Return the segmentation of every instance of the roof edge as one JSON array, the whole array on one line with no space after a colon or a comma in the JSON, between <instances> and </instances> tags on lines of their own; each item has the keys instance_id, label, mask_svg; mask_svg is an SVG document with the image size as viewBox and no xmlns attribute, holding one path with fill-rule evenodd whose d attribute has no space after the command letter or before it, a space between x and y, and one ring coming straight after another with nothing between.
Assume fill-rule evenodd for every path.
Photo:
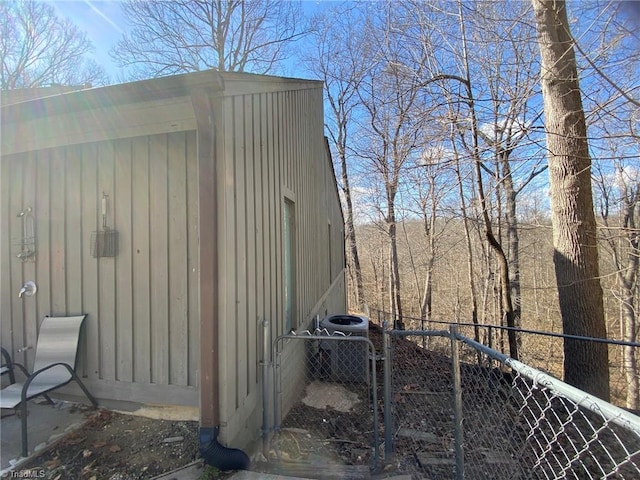
<instances>
[{"instance_id":1,"label":"roof edge","mask_svg":"<svg viewBox=\"0 0 640 480\"><path fill-rule=\"evenodd\" d=\"M0 107L2 122L14 122L35 118L61 110L69 112L128 103L135 103L179 96L188 96L191 90L198 88L205 88L211 91L224 92L227 87L244 83L264 86L268 84L278 85L297 85L297 88L322 88L322 81L291 78L240 72L219 72L215 70L202 71L149 79L81 90L77 90L5 105ZM240 89L230 88L235 91Z\"/></svg>"}]
</instances>

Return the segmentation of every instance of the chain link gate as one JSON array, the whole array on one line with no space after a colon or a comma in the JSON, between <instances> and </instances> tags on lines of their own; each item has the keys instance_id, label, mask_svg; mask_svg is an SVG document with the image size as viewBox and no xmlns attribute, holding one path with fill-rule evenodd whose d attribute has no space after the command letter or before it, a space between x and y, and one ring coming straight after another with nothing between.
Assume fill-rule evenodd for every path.
<instances>
[{"instance_id":1,"label":"chain link gate","mask_svg":"<svg viewBox=\"0 0 640 480\"><path fill-rule=\"evenodd\" d=\"M376 352L373 343L365 336L345 335L338 332L331 333L319 329L312 333L280 335L274 342L272 350L273 374L272 404L273 408L273 427L267 435L266 447L263 452L269 459L294 464L306 464L308 469L316 466L322 470L340 470L341 466L359 467L367 475L379 465L379 436Z\"/></svg>"}]
</instances>

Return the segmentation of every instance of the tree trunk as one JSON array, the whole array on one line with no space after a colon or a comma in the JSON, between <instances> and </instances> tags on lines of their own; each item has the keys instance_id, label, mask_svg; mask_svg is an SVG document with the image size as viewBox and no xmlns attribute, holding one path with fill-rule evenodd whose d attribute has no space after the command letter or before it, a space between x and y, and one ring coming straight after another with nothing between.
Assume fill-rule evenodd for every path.
<instances>
[{"instance_id":1,"label":"tree trunk","mask_svg":"<svg viewBox=\"0 0 640 480\"><path fill-rule=\"evenodd\" d=\"M625 234L624 242L628 244L627 262L625 266L616 264L619 283L622 291L621 300L623 341L636 342L637 338L636 311L636 297L640 249L639 250L640 236L638 232L636 219L640 211L640 204L637 193L631 196L632 200L628 201L623 227ZM625 375L627 383L626 408L636 410L640 407L640 398L638 372L638 368L636 356L636 348L632 346L623 346L623 362Z\"/></svg>"},{"instance_id":2,"label":"tree trunk","mask_svg":"<svg viewBox=\"0 0 640 480\"><path fill-rule=\"evenodd\" d=\"M399 270L399 261L397 243L397 229L395 211L393 203L388 204L387 229L390 242L389 268L390 288L390 300L394 317L394 329L404 330L403 314L401 298L401 284Z\"/></svg>"},{"instance_id":3,"label":"tree trunk","mask_svg":"<svg viewBox=\"0 0 640 480\"><path fill-rule=\"evenodd\" d=\"M503 185L506 201L505 218L507 225L507 254L509 270L509 285L513 307L514 323L517 328L521 327L521 297L519 247L518 222L516 212L516 199L517 195L512 178L508 151L502 151L501 156Z\"/></svg>"},{"instance_id":4,"label":"tree trunk","mask_svg":"<svg viewBox=\"0 0 640 480\"><path fill-rule=\"evenodd\" d=\"M627 382L626 408L636 410L640 407L638 373L637 361L635 355L635 347L629 346L623 347L623 360L625 375ZM624 340L631 342L636 342L636 325L635 312L633 307L634 297L633 292L630 288L623 287L622 309Z\"/></svg>"},{"instance_id":5,"label":"tree trunk","mask_svg":"<svg viewBox=\"0 0 640 480\"><path fill-rule=\"evenodd\" d=\"M591 169L584 112L577 77L577 67L568 24L565 1L556 0L533 0L541 59L541 84L544 101L545 123L548 153L550 194L556 278L564 334L607 338L603 302L603 294L599 279L598 257L595 218L592 200ZM564 378L567 383L606 400L610 399L608 353L606 344L576 340L564 339Z\"/></svg>"},{"instance_id":6,"label":"tree trunk","mask_svg":"<svg viewBox=\"0 0 640 480\"><path fill-rule=\"evenodd\" d=\"M460 170L460 165L459 156L455 147L455 142L451 141L455 155L455 168L458 185L458 191L465 234L465 242L467 257L467 276L469 284L472 305L471 320L474 325L474 341L479 342L480 340L479 331L477 290L474 278L475 271L474 266L474 260L471 235L469 224L469 220L467 212L466 201L464 195L463 179Z\"/></svg>"},{"instance_id":7,"label":"tree trunk","mask_svg":"<svg viewBox=\"0 0 640 480\"><path fill-rule=\"evenodd\" d=\"M420 317L423 322L426 321L428 327L432 319L432 307L433 297L432 299L434 270L436 252L435 233L437 214L437 204L435 184L437 179L433 176L429 176L429 180L430 213L427 213L426 201L423 205L423 221L425 236L428 247L426 262L426 273L424 285L424 292L421 302L420 313Z\"/></svg>"},{"instance_id":8,"label":"tree trunk","mask_svg":"<svg viewBox=\"0 0 640 480\"><path fill-rule=\"evenodd\" d=\"M475 178L480 204L486 239L490 247L497 254L500 268L501 294L501 300L507 326L510 327L508 331L510 356L517 360L518 356L515 328L515 322L511 297L511 291L509 287L509 278L508 263L503 249L493 233L491 221L489 217L482 179L480 151L478 141L479 133L478 120L476 115L474 95L471 80L471 72L468 60L467 40L463 15L462 3L458 1L458 7L463 49L463 57L465 68L465 78L460 79L465 86L467 95L466 102L469 107L471 115L472 154L476 178Z\"/></svg>"},{"instance_id":9,"label":"tree trunk","mask_svg":"<svg viewBox=\"0 0 640 480\"><path fill-rule=\"evenodd\" d=\"M346 207L345 229L346 237L355 276L356 290L356 302L359 309L362 310L365 304L365 298L362 272L356 240L356 234L353 217L353 206L349 181L346 156L342 145L340 145L341 174Z\"/></svg>"}]
</instances>

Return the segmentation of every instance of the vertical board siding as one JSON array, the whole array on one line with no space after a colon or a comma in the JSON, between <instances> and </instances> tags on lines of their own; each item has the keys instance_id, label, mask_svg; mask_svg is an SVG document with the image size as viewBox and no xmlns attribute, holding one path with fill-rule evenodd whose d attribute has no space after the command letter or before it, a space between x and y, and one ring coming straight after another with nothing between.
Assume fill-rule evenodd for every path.
<instances>
[{"instance_id":1,"label":"vertical board siding","mask_svg":"<svg viewBox=\"0 0 640 480\"><path fill-rule=\"evenodd\" d=\"M187 283L188 297L187 304L188 320L187 325L188 331L186 341L188 346L187 385L198 386L198 375L200 371L200 351L195 347L200 345L200 312L199 308L200 296L199 281L200 275L199 242L200 238L199 231L199 220L198 189L194 186L198 186L198 164L196 131L186 133L185 142L186 146L187 182L187 265L188 271Z\"/></svg>"},{"instance_id":2,"label":"vertical board siding","mask_svg":"<svg viewBox=\"0 0 640 480\"><path fill-rule=\"evenodd\" d=\"M261 113L261 96L253 94L251 98L253 108L251 112L252 122L252 133L254 141L254 153L253 160L254 182L253 192L254 196L255 218L254 240L256 252L255 261L255 313L258 320L265 321L271 321L270 317L266 315L266 292L265 265L266 257L265 242L264 211L265 207L263 198L265 172L262 159L264 150L262 134L264 130ZM264 335L264 328L260 332Z\"/></svg>"},{"instance_id":3,"label":"vertical board siding","mask_svg":"<svg viewBox=\"0 0 640 480\"><path fill-rule=\"evenodd\" d=\"M15 170L9 163L8 159L4 158L0 158L0 190L2 197L0 200L0 232L2 232L2 241L0 241L0 271L5 273L2 277L2 288L0 288L0 329L0 341L2 345L10 351L15 351L15 336L13 331L14 323L11 319L13 313L11 308L12 296L17 294L13 291L15 282L11 282L11 258L14 253L11 239L13 235L12 227L13 219L17 213L9 199L9 193L11 189L11 182L14 181L9 173Z\"/></svg>"},{"instance_id":4,"label":"vertical board siding","mask_svg":"<svg viewBox=\"0 0 640 480\"><path fill-rule=\"evenodd\" d=\"M133 368L135 382L144 384L151 383L151 312L150 265L151 261L150 246L150 193L149 138L145 137L133 138L132 155L135 160L132 166L132 228L133 284L135 288L135 294L133 298L133 317L135 321L133 327L133 344L136 355Z\"/></svg>"},{"instance_id":5,"label":"vertical board siding","mask_svg":"<svg viewBox=\"0 0 640 480\"><path fill-rule=\"evenodd\" d=\"M65 254L66 262L66 313L70 315L82 313L82 290L79 286L72 283L69 279L77 279L82 277L82 236L70 232L82 232L82 226L82 190L77 186L81 185L82 167L82 160L80 152L80 147L76 146L65 147L64 156L65 182L64 188L65 196L65 203L64 207L66 227L64 250L69 253ZM75 186L69 189L68 186Z\"/></svg>"},{"instance_id":6,"label":"vertical board siding","mask_svg":"<svg viewBox=\"0 0 640 480\"><path fill-rule=\"evenodd\" d=\"M37 165L35 173L29 173L36 176L37 193L35 199L35 205L33 214L35 218L36 252L36 275L34 279L38 286L38 290L35 302L37 306L38 318L33 320L39 324L42 317L52 311L51 292L49 288L43 288L42 281L51 284L52 279L50 266L51 254L51 248L42 248L51 244L51 230L49 220L51 201L50 186L51 178L51 164L50 159L51 155L49 151L36 152L36 159ZM19 286L23 279L12 279L12 286ZM17 316L13 316L11 321L21 321ZM16 262L12 255L11 262ZM28 318L23 320L28 323Z\"/></svg>"},{"instance_id":7,"label":"vertical board siding","mask_svg":"<svg viewBox=\"0 0 640 480\"><path fill-rule=\"evenodd\" d=\"M323 316L327 308L345 309L344 282L337 281L343 273L344 263L342 229L342 216L330 159L326 150L323 134L322 89L315 88L307 90L285 91L240 95L224 98L219 130L224 144L220 149L219 170L224 177L224 191L219 208L220 221L219 230L221 261L220 304L221 419L225 441L243 443L259 431L260 393L261 328L257 320L269 320L272 339L284 332L283 210L286 197L293 203L295 213L296 329L307 329L316 313ZM286 396L300 386L300 375L304 376L304 349L294 348L288 355L292 370L283 387ZM322 300L330 295L329 290L335 281L338 299ZM328 239L329 223L333 227Z\"/></svg>"},{"instance_id":8,"label":"vertical board siding","mask_svg":"<svg viewBox=\"0 0 640 480\"><path fill-rule=\"evenodd\" d=\"M120 242L116 274L116 296L117 300L116 311L116 379L120 381L132 382L134 377L133 372L134 349L133 342L133 300L134 294L132 286L133 272L131 242ZM106 207L112 207L110 218L111 224L116 223L131 232L132 220L132 146L131 139L125 139L116 143L115 152L115 181L113 197Z\"/></svg>"},{"instance_id":9,"label":"vertical board siding","mask_svg":"<svg viewBox=\"0 0 640 480\"><path fill-rule=\"evenodd\" d=\"M18 299L23 305L24 338L29 339L37 335L39 325L38 318L38 304L32 296L28 301L22 301ZM36 178L28 175L24 175L24 188L22 193L23 203L23 208L34 208L37 201L37 191ZM22 270L23 278L27 279L31 279L35 278L36 272L36 264L30 261L22 264ZM25 172L32 171L36 163L36 156L34 152L29 152L24 160L25 162ZM32 368L35 357L35 350L31 349L26 352L27 360L25 364ZM30 220L33 229L32 234L36 234L35 230L36 226L32 216ZM26 202L32 202L27 205Z\"/></svg>"},{"instance_id":10,"label":"vertical board siding","mask_svg":"<svg viewBox=\"0 0 640 480\"><path fill-rule=\"evenodd\" d=\"M29 365L27 354L18 355L16 350L26 345L24 322L24 300L17 299L17 295L22 285L22 263L15 260L15 256L20 252L20 239L22 235L22 220L15 216L26 207L23 202L21 187L24 175L24 165L19 165L14 169L5 163L2 174L3 179L9 182L3 185L2 193L7 195L7 199L2 204L7 206L6 214L8 218L7 224L8 228L2 230L9 237L3 242L7 247L10 261L2 271L8 273L9 277L13 283L3 282L3 289L9 292L9 304L13 307L9 312L8 318L11 318L13 324L9 330L13 345L13 359L18 362L25 362ZM19 156L22 163L26 160L25 156ZM5 328L5 321L3 316L2 324ZM12 288L5 288L9 283Z\"/></svg>"},{"instance_id":11,"label":"vertical board siding","mask_svg":"<svg viewBox=\"0 0 640 480\"><path fill-rule=\"evenodd\" d=\"M79 371L105 398L124 399L149 386L175 387L196 399L200 368L200 218L208 213L199 211L197 132L175 132L46 149L2 157L0 184L0 262L3 285L0 308L2 344L16 354L18 348L34 343L38 324L44 315L88 313ZM334 178L323 135L322 90L319 85L289 90L285 83L271 91L259 88L247 94L222 96L215 109L216 135L218 244L220 412L222 434L229 442L235 438L254 439L260 427L262 338L261 320L269 321L271 340L284 332L283 210L286 197L293 203L295 219L295 329L308 329L314 316L344 310L344 249L342 216ZM107 226L119 231L119 252L115 258L92 258L90 234L102 229L101 200L103 192L108 195ZM35 263L18 261L15 242L22 233L17 213L26 206L33 206L38 250ZM285 396L298 387L305 349L290 348L291 384L286 386ZM33 299L17 299L17 291L28 278L37 281L38 293ZM171 403L171 398L157 398L157 403Z\"/></svg>"},{"instance_id":12,"label":"vertical board siding","mask_svg":"<svg viewBox=\"0 0 640 480\"><path fill-rule=\"evenodd\" d=\"M230 227L218 232L219 238L218 284L220 289L219 298L219 353L218 357L221 369L232 372L232 377L220 377L219 383L220 401L221 408L235 410L236 406L235 374L236 349L237 345L236 336L235 294L234 290L235 282L235 257L236 253L235 234L235 205L234 201L235 191L234 176L235 162L224 163L216 170L219 176L218 181L222 188L218 189L218 222L230 225ZM233 126L233 120L231 100L226 98L221 104L221 108L229 124L225 122L217 128L219 148L218 152L222 152L222 157L232 159L234 155L234 145L231 130Z\"/></svg>"},{"instance_id":13,"label":"vertical board siding","mask_svg":"<svg viewBox=\"0 0 640 480\"><path fill-rule=\"evenodd\" d=\"M168 226L167 222L168 208L167 188L168 184L168 166L167 137L163 136L155 136L150 139L149 155L150 177L150 222L149 226L150 236L150 284L151 306L151 382L158 384L168 384L168 360L169 348L168 325L168 274Z\"/></svg>"},{"instance_id":14,"label":"vertical board siding","mask_svg":"<svg viewBox=\"0 0 640 480\"><path fill-rule=\"evenodd\" d=\"M188 355L189 351L188 338L188 280L189 276L188 267L188 224L187 207L188 203L187 190L187 148L185 135L181 133L170 133L168 137L168 175L169 189L168 194L169 254L169 328L170 348L169 352L170 374L169 382L174 385L188 385Z\"/></svg>"},{"instance_id":15,"label":"vertical board siding","mask_svg":"<svg viewBox=\"0 0 640 480\"><path fill-rule=\"evenodd\" d=\"M66 253L72 254L72 252L66 252L65 245L66 230L65 225L65 201L66 189L70 187L66 185L64 148L60 148L53 151L51 157L51 184L48 217L50 221L48 225L50 232L50 255L50 271L51 283L57 287L51 290L51 307L54 314L66 315L66 291L67 287L66 276Z\"/></svg>"},{"instance_id":16,"label":"vertical board siding","mask_svg":"<svg viewBox=\"0 0 640 480\"><path fill-rule=\"evenodd\" d=\"M90 387L99 390L104 398L135 399L134 383L141 389L152 384L187 388L185 398L197 399L199 344L199 249L196 137L194 130L82 144L2 157L0 204L2 288L0 306L2 346L9 349L17 359L33 363L33 349L18 356L18 348L36 344L38 326L45 315L88 314L79 355L79 371ZM91 250L91 233L102 229L102 193L108 195L106 225L119 233L118 255L113 258L93 258ZM18 212L32 206L37 246L36 261L22 261L17 258L22 227ZM26 280L36 280L38 291L35 297L17 299L18 290ZM157 398L158 403L172 403L172 398Z\"/></svg>"},{"instance_id":17,"label":"vertical board siding","mask_svg":"<svg viewBox=\"0 0 640 480\"><path fill-rule=\"evenodd\" d=\"M110 258L98 261L98 283L99 287L98 314L97 318L100 342L99 344L100 378L109 381L116 381L116 296L115 259ZM100 229L102 229L102 193L108 194L107 209L107 225L111 228L118 228L114 224L113 208L115 175L114 168L115 150L113 141L106 141L98 144L98 192L93 199L89 198L88 202L96 202L98 206L97 211L99 218ZM59 225L64 226L64 220L60 218Z\"/></svg>"},{"instance_id":18,"label":"vertical board siding","mask_svg":"<svg viewBox=\"0 0 640 480\"><path fill-rule=\"evenodd\" d=\"M245 173L246 169L246 157L244 97L234 97L232 106L234 137L234 156L237 160L234 175L235 194L234 199L235 203L236 257L235 269L237 273L235 286L236 296L236 307L235 316L238 320L235 340L238 345L236 352L236 406L239 406L239 402L247 396L248 390L247 382L248 378L248 352L246 348L248 336L248 309L247 302L248 298L247 285L247 243L246 238L248 226L247 221L247 194Z\"/></svg>"},{"instance_id":19,"label":"vertical board siding","mask_svg":"<svg viewBox=\"0 0 640 480\"><path fill-rule=\"evenodd\" d=\"M256 289L256 256L262 254L257 251L255 230L256 226L255 158L254 147L255 149L254 134L253 99L252 95L246 95L243 104L245 159L246 211L246 224L245 239L247 251L246 258L246 273L245 286L247 294L247 334L244 349L248 354L246 369L247 383L245 395L248 395L257 388L258 376L258 353L261 347L258 342L258 330L262 328L258 323Z\"/></svg>"},{"instance_id":20,"label":"vertical board siding","mask_svg":"<svg viewBox=\"0 0 640 480\"><path fill-rule=\"evenodd\" d=\"M82 373L88 379L98 379L100 375L100 363L99 348L100 340L98 320L99 291L98 274L98 262L92 257L90 241L92 231L97 231L101 223L99 217L95 198L98 194L98 164L97 160L98 150L97 144L83 144L80 152L82 164L81 184L78 188L81 192L82 203L81 213L82 217L81 246L82 270L81 275L82 313L88 313L88 318L84 321L85 354L80 356ZM47 242L44 242L38 252L38 263L45 273L49 268L49 264L41 258L41 254L45 254ZM42 219L43 223L48 221L47 217L43 215ZM46 309L40 312L41 316L50 310ZM48 191L48 187L43 184L44 191ZM44 279L44 275L39 275L39 279ZM39 243L44 240L39 237ZM42 290L49 291L50 287Z\"/></svg>"}]
</instances>

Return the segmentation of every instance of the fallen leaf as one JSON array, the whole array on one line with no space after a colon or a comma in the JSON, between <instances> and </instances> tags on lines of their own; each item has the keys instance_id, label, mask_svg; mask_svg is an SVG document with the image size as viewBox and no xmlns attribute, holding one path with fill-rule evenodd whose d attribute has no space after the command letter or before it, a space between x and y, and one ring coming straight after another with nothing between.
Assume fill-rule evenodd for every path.
<instances>
[{"instance_id":1,"label":"fallen leaf","mask_svg":"<svg viewBox=\"0 0 640 480\"><path fill-rule=\"evenodd\" d=\"M110 452L114 453L117 452L121 451L121 447L118 445L114 444L109 447Z\"/></svg>"},{"instance_id":2,"label":"fallen leaf","mask_svg":"<svg viewBox=\"0 0 640 480\"><path fill-rule=\"evenodd\" d=\"M84 449L82 453L83 457L86 458L92 455L92 451L88 449Z\"/></svg>"},{"instance_id":3,"label":"fallen leaf","mask_svg":"<svg viewBox=\"0 0 640 480\"><path fill-rule=\"evenodd\" d=\"M107 422L110 420L111 420L112 415L110 411L108 411L102 410L99 414L100 419Z\"/></svg>"},{"instance_id":4,"label":"fallen leaf","mask_svg":"<svg viewBox=\"0 0 640 480\"><path fill-rule=\"evenodd\" d=\"M83 477L89 474L91 471L96 462L96 460L94 460L87 465L83 467L82 471L82 475Z\"/></svg>"},{"instance_id":5,"label":"fallen leaf","mask_svg":"<svg viewBox=\"0 0 640 480\"><path fill-rule=\"evenodd\" d=\"M77 445L81 443L85 440L85 437L77 434L71 434L65 441L66 444L71 445Z\"/></svg>"},{"instance_id":6,"label":"fallen leaf","mask_svg":"<svg viewBox=\"0 0 640 480\"><path fill-rule=\"evenodd\" d=\"M45 465L48 470L52 470L60 466L61 464L60 460L57 457L53 459L45 462Z\"/></svg>"},{"instance_id":7,"label":"fallen leaf","mask_svg":"<svg viewBox=\"0 0 640 480\"><path fill-rule=\"evenodd\" d=\"M99 448L103 447L107 445L107 442L102 440L98 440L100 441L96 441L93 445L94 448Z\"/></svg>"}]
</instances>

